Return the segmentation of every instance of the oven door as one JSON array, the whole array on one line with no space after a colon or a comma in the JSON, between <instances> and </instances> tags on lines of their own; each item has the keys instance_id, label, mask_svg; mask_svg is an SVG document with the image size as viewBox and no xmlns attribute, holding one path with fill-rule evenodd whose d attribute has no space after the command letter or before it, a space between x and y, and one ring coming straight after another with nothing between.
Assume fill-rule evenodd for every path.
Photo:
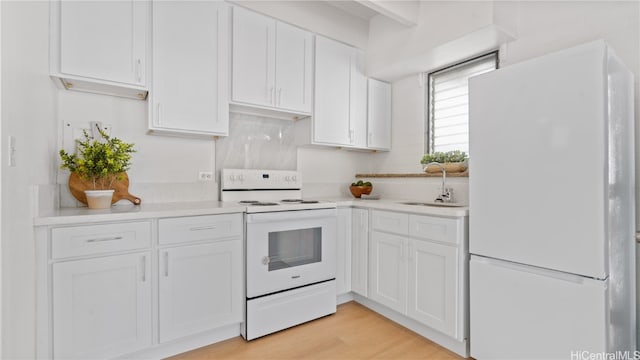
<instances>
[{"instance_id":1,"label":"oven door","mask_svg":"<svg viewBox=\"0 0 640 360\"><path fill-rule=\"evenodd\" d=\"M288 211L265 213L247 214L246 223L246 244L247 298L252 298L280 291L335 278L336 266L336 225L337 213L336 209L321 209L317 210Z\"/></svg>"}]
</instances>

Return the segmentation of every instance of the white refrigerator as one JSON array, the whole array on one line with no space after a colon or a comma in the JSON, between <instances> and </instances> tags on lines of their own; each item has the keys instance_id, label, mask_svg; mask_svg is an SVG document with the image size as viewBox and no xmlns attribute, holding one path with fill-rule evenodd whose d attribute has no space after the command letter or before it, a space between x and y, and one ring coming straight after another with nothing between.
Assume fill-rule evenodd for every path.
<instances>
[{"instance_id":1,"label":"white refrigerator","mask_svg":"<svg viewBox=\"0 0 640 360\"><path fill-rule=\"evenodd\" d=\"M596 41L506 67L470 80L470 226L469 230L470 262L470 355L477 359L582 359L585 354L636 350L634 233L635 229L633 77L604 41Z\"/></svg>"}]
</instances>

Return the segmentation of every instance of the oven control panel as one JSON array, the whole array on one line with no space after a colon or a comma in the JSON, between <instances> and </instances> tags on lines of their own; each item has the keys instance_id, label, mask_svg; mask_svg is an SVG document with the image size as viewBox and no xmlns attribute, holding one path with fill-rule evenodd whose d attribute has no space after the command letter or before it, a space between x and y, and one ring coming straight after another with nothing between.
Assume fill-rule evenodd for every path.
<instances>
[{"instance_id":1,"label":"oven control panel","mask_svg":"<svg viewBox=\"0 0 640 360\"><path fill-rule=\"evenodd\" d=\"M282 170L268 170L246 169L221 169L221 190L253 190L292 189L302 189L302 179L301 175L298 171Z\"/></svg>"}]
</instances>

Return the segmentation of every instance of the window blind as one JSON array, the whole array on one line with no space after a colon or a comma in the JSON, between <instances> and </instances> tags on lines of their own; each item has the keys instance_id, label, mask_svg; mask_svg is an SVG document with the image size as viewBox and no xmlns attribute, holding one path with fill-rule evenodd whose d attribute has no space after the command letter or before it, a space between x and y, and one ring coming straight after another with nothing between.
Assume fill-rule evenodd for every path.
<instances>
[{"instance_id":1,"label":"window blind","mask_svg":"<svg viewBox=\"0 0 640 360\"><path fill-rule=\"evenodd\" d=\"M468 81L471 77L497 69L497 51L489 54L428 74L427 111L427 117L426 152L430 153L457 150L468 152L468 104L469 100L468 93Z\"/></svg>"}]
</instances>

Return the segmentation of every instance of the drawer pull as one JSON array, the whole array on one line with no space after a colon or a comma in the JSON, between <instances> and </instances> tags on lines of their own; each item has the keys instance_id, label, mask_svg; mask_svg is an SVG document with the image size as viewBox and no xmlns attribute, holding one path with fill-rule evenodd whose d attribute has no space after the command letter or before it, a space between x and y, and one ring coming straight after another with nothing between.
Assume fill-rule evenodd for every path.
<instances>
[{"instance_id":1,"label":"drawer pull","mask_svg":"<svg viewBox=\"0 0 640 360\"><path fill-rule=\"evenodd\" d=\"M190 231L194 231L211 230L216 229L216 226L202 226L198 227L193 227L189 228Z\"/></svg>"},{"instance_id":2,"label":"drawer pull","mask_svg":"<svg viewBox=\"0 0 640 360\"><path fill-rule=\"evenodd\" d=\"M86 242L90 243L99 242L112 241L121 240L124 238L121 236L117 236L113 237L97 238L87 240Z\"/></svg>"}]
</instances>

